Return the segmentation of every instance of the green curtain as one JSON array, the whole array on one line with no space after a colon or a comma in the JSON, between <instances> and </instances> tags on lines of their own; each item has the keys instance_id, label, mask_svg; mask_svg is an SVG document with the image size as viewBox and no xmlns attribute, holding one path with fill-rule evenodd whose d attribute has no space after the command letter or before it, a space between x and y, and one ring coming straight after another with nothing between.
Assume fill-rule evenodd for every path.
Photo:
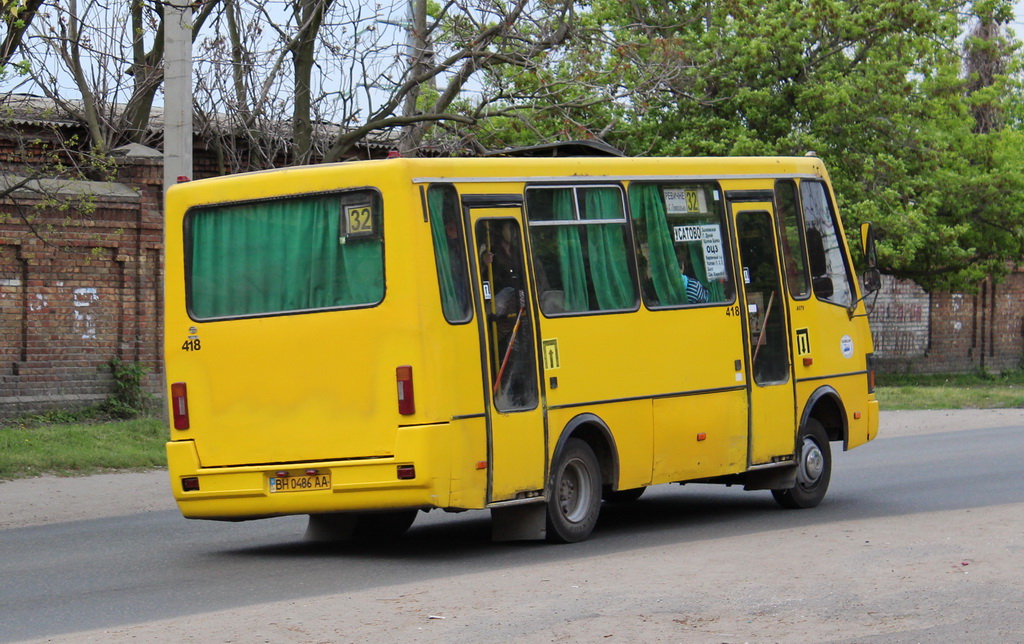
<instances>
[{"instance_id":1,"label":"green curtain","mask_svg":"<svg viewBox=\"0 0 1024 644\"><path fill-rule=\"evenodd\" d=\"M634 219L639 219L647 236L649 268L659 306L687 305L688 301L680 274L680 267L674 251L673 243L659 186L650 184L632 185L628 193Z\"/></svg>"},{"instance_id":2,"label":"green curtain","mask_svg":"<svg viewBox=\"0 0 1024 644\"><path fill-rule=\"evenodd\" d=\"M193 314L201 318L271 313L375 303L383 298L383 250L380 235L379 205L373 206L378 235L339 242L340 201L337 196L282 200L206 209L195 213L190 220L191 234L190 301Z\"/></svg>"},{"instance_id":3,"label":"green curtain","mask_svg":"<svg viewBox=\"0 0 1024 644\"><path fill-rule=\"evenodd\" d=\"M573 225L558 227L557 233L560 271L564 296L564 309L568 312L586 311L590 309L584 260L578 227ZM553 220L574 220L573 192L567 188L553 191L552 200Z\"/></svg>"},{"instance_id":4,"label":"green curtain","mask_svg":"<svg viewBox=\"0 0 1024 644\"><path fill-rule=\"evenodd\" d=\"M450 188L442 186L433 186L428 191L428 201L429 215L434 246L443 312L448 321L460 321L466 316L462 306L459 302L453 277L453 269L450 257L444 219L444 209L446 193Z\"/></svg>"},{"instance_id":5,"label":"green curtain","mask_svg":"<svg viewBox=\"0 0 1024 644\"><path fill-rule=\"evenodd\" d=\"M623 224L592 225L587 227L589 265L599 310L625 309L633 307L636 300L635 288L628 269L629 257L626 248ZM615 188L584 189L584 205L587 219L622 219L621 193Z\"/></svg>"}]
</instances>

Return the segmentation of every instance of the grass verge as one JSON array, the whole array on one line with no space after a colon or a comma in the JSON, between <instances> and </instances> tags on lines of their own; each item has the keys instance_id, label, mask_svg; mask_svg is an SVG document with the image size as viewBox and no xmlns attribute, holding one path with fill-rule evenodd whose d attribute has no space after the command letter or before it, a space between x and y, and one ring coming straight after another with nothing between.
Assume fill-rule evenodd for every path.
<instances>
[{"instance_id":1,"label":"grass verge","mask_svg":"<svg viewBox=\"0 0 1024 644\"><path fill-rule=\"evenodd\" d=\"M63 476L94 474L106 471L142 470L166 466L165 444L167 439L167 429L162 420L153 417L111 422L43 424L35 422L20 422L0 426L0 480L31 477L45 474Z\"/></svg>"},{"instance_id":2,"label":"grass verge","mask_svg":"<svg viewBox=\"0 0 1024 644\"><path fill-rule=\"evenodd\" d=\"M959 409L1024 408L1024 370L1014 370L999 374L975 373L947 375L935 375L878 374L876 392L882 410Z\"/></svg>"}]
</instances>

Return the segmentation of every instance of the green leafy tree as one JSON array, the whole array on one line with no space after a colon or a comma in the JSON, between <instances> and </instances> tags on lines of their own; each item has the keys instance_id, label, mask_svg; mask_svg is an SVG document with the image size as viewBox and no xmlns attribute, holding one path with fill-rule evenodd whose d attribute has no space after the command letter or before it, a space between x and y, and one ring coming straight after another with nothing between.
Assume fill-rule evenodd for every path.
<instances>
[{"instance_id":1,"label":"green leafy tree","mask_svg":"<svg viewBox=\"0 0 1024 644\"><path fill-rule=\"evenodd\" d=\"M984 275L1000 275L1024 256L1024 206L1018 196L1024 188L1024 159L1019 131L1005 126L978 130L976 105L1001 105L1005 114L1019 114L1020 87L1012 83L1014 64L1020 61L1017 44L1004 35L997 49L1008 65L978 86L965 77L959 40L974 15L996 26L1010 17L1007 1L926 0L912 3L895 0L741 0L713 1L592 0L592 19L613 36L597 58L591 49L579 55L579 61L594 61L604 71L615 70L630 94L619 106L619 119L606 140L631 154L704 155L819 154L830 168L848 226L872 219L880 230L880 255L884 271L914 279L927 288L971 289Z\"/></svg>"}]
</instances>

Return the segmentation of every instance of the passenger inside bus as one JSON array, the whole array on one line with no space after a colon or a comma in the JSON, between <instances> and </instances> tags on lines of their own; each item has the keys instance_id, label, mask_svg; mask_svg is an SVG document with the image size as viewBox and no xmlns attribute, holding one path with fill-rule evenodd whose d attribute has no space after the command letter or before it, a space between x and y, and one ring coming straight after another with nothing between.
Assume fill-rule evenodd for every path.
<instances>
[{"instance_id":1,"label":"passenger inside bus","mask_svg":"<svg viewBox=\"0 0 1024 644\"><path fill-rule=\"evenodd\" d=\"M686 293L688 303L692 304L707 303L709 300L709 293L707 289L695 276L687 274L687 266L684 258L680 257L680 273L684 289Z\"/></svg>"}]
</instances>

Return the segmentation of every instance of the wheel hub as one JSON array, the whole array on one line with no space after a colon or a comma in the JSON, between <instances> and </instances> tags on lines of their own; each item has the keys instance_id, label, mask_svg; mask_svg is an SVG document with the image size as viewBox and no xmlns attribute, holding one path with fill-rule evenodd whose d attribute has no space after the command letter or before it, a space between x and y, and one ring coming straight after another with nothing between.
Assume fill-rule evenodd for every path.
<instances>
[{"instance_id":1,"label":"wheel hub","mask_svg":"<svg viewBox=\"0 0 1024 644\"><path fill-rule=\"evenodd\" d=\"M824 468L824 457L818 444L812 439L808 437L804 439L801 454L801 461L798 470L798 477L802 485L809 486L816 484L822 475Z\"/></svg>"},{"instance_id":2,"label":"wheel hub","mask_svg":"<svg viewBox=\"0 0 1024 644\"><path fill-rule=\"evenodd\" d=\"M558 493L559 508L561 512L569 521L578 522L585 517L589 501L587 489L583 482L587 480L588 470L583 462L571 461L566 466L559 482Z\"/></svg>"}]
</instances>

